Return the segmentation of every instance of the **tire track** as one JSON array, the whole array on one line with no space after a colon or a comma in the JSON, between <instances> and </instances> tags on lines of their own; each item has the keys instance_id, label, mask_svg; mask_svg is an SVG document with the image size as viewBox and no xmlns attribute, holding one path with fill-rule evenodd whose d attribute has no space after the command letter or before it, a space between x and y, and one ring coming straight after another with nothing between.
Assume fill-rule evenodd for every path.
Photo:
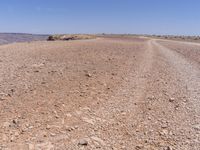
<instances>
[{"instance_id":1,"label":"tire track","mask_svg":"<svg viewBox=\"0 0 200 150\"><path fill-rule=\"evenodd\" d=\"M167 107L163 109L165 113L159 117L162 118L168 118L168 131L171 131L174 136L169 138L165 138L163 139L175 148L175 149L182 150L182 149L187 150L197 150L200 146L199 126L200 118L199 113L200 115L200 101L199 103L200 96L199 92L200 86L200 72L198 68L195 63L190 62L184 57L176 52L165 47L159 44L154 40L152 42L157 52L157 61L160 63L155 64L154 67L160 68L157 77L160 77L164 82L163 86L158 86L163 90L159 91L164 94L160 98L163 104ZM162 106L158 103L155 103L156 106ZM173 99L173 101L170 100ZM159 114L156 115L159 116Z\"/></svg>"}]
</instances>

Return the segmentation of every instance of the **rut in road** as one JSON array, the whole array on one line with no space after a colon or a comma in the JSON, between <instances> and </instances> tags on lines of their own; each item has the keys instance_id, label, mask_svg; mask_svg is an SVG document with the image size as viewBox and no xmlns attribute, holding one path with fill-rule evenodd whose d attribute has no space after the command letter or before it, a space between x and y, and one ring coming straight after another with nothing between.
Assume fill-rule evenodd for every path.
<instances>
[{"instance_id":1,"label":"rut in road","mask_svg":"<svg viewBox=\"0 0 200 150\"><path fill-rule=\"evenodd\" d=\"M158 63L154 65L154 67L161 66L160 72L157 78L164 81L165 86L160 86L162 90L161 92L167 96L163 96L162 102L161 102L163 106L167 107L167 110L163 109L164 115L162 118L165 117L169 125L169 130L167 132L171 131L173 138L171 139L167 139L170 144L176 149L187 149L185 150L199 149L200 145L199 126L200 118L199 113L200 115L200 95L199 91L200 87L200 71L198 66L196 62L192 62L186 57L176 52L165 47L160 44L155 40L153 40L152 43L154 46L158 57L157 58ZM163 103L167 100L169 100L171 104L167 103ZM174 109L170 108L170 107L174 106ZM160 115L158 113L157 117Z\"/></svg>"},{"instance_id":2,"label":"rut in road","mask_svg":"<svg viewBox=\"0 0 200 150\"><path fill-rule=\"evenodd\" d=\"M127 80L121 86L118 90L116 90L113 96L97 110L89 109L96 115L88 117L91 122L94 121L89 127L87 123L83 128L83 131L85 131L82 136L88 137L87 140L90 141L90 137L96 136L100 139L103 139L103 149L136 149L138 148L145 149L166 148L174 144L165 140L163 140L158 129L162 124L164 120L155 114L154 111L161 113L162 111L162 107L153 109L153 105L159 104L156 101L158 97L157 96L152 89L154 89L154 76L153 74L158 72L157 67L155 71L153 70L155 62L154 62L157 57L156 52L153 45L150 39L147 43L147 47L143 53L141 53L140 60L135 68L131 68L127 71L130 73L126 76ZM74 145L70 148L72 149L76 148L76 143L68 145ZM88 130L93 128L95 125L95 132ZM95 118L99 118L100 122L95 122Z\"/></svg>"},{"instance_id":3,"label":"rut in road","mask_svg":"<svg viewBox=\"0 0 200 150\"><path fill-rule=\"evenodd\" d=\"M82 129L83 133L79 136L87 139L91 144L93 139L97 139L97 142L99 142L103 149L117 149L125 147L131 147L131 149L139 144L140 135L135 136L135 132L139 132L143 128L143 123L146 118L147 120L145 103L144 99L146 94L146 89L147 79L149 75L152 66L153 58L152 60L153 52L152 46L149 40L147 47L144 52L140 54L140 60L134 69L133 65L134 61L128 62L127 66L133 66L127 70L128 74L124 83L116 90L115 90L113 95L97 109L90 108L89 111L92 112L89 116L87 111L83 116L87 116L82 119L89 123L87 124L83 124ZM78 149L76 141L72 141L69 145L68 149ZM97 147L91 147L88 144L88 149L95 148ZM95 127L95 133L93 130Z\"/></svg>"},{"instance_id":4,"label":"rut in road","mask_svg":"<svg viewBox=\"0 0 200 150\"><path fill-rule=\"evenodd\" d=\"M200 90L200 73L198 64L196 62L192 62L188 60L182 56L171 50L162 46L154 41L153 41L155 45L159 48L162 54L165 58L169 60L169 62L177 72L178 76L182 82L182 87L186 86L188 91L188 96L190 99L191 104L193 103L195 109L195 113L200 114L200 100L199 102L200 97L200 93L199 88ZM190 42L189 44L191 44Z\"/></svg>"}]
</instances>

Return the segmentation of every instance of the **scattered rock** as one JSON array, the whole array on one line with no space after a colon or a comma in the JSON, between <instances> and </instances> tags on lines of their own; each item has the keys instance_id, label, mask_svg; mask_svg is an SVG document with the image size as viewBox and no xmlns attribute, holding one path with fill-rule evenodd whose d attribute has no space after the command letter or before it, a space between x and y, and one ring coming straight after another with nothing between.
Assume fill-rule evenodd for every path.
<instances>
[{"instance_id":1,"label":"scattered rock","mask_svg":"<svg viewBox=\"0 0 200 150\"><path fill-rule=\"evenodd\" d=\"M113 73L110 75L115 76L117 75L117 73Z\"/></svg>"},{"instance_id":2,"label":"scattered rock","mask_svg":"<svg viewBox=\"0 0 200 150\"><path fill-rule=\"evenodd\" d=\"M80 128L78 126L74 126L75 130L76 129Z\"/></svg>"},{"instance_id":3,"label":"scattered rock","mask_svg":"<svg viewBox=\"0 0 200 150\"><path fill-rule=\"evenodd\" d=\"M178 110L179 108L179 104L176 104L175 106L175 110Z\"/></svg>"},{"instance_id":4,"label":"scattered rock","mask_svg":"<svg viewBox=\"0 0 200 150\"><path fill-rule=\"evenodd\" d=\"M51 129L51 127L52 126L48 125L46 127L47 130Z\"/></svg>"},{"instance_id":5,"label":"scattered rock","mask_svg":"<svg viewBox=\"0 0 200 150\"><path fill-rule=\"evenodd\" d=\"M161 125L161 128L167 128L169 126L165 123Z\"/></svg>"},{"instance_id":6,"label":"scattered rock","mask_svg":"<svg viewBox=\"0 0 200 150\"><path fill-rule=\"evenodd\" d=\"M0 101L3 101L7 99L8 95L9 94L4 93L0 93Z\"/></svg>"},{"instance_id":7,"label":"scattered rock","mask_svg":"<svg viewBox=\"0 0 200 150\"><path fill-rule=\"evenodd\" d=\"M55 137L57 135L54 133L50 133L51 138L52 137Z\"/></svg>"},{"instance_id":8,"label":"scattered rock","mask_svg":"<svg viewBox=\"0 0 200 150\"><path fill-rule=\"evenodd\" d=\"M147 99L151 101L155 99L155 97L153 96L149 96Z\"/></svg>"},{"instance_id":9,"label":"scattered rock","mask_svg":"<svg viewBox=\"0 0 200 150\"><path fill-rule=\"evenodd\" d=\"M165 129L161 131L160 134L162 136L167 136L169 132L169 131Z\"/></svg>"},{"instance_id":10,"label":"scattered rock","mask_svg":"<svg viewBox=\"0 0 200 150\"><path fill-rule=\"evenodd\" d=\"M94 125L94 120L92 119L88 119L90 118L83 117L82 119L83 121L88 123Z\"/></svg>"},{"instance_id":11,"label":"scattered rock","mask_svg":"<svg viewBox=\"0 0 200 150\"><path fill-rule=\"evenodd\" d=\"M103 146L105 146L106 145L104 141L101 139L97 137L94 136L90 138L97 142Z\"/></svg>"},{"instance_id":12,"label":"scattered rock","mask_svg":"<svg viewBox=\"0 0 200 150\"><path fill-rule=\"evenodd\" d=\"M72 117L73 116L69 113L65 115L68 117Z\"/></svg>"},{"instance_id":13,"label":"scattered rock","mask_svg":"<svg viewBox=\"0 0 200 150\"><path fill-rule=\"evenodd\" d=\"M38 70L34 70L35 73L38 73L40 71Z\"/></svg>"},{"instance_id":14,"label":"scattered rock","mask_svg":"<svg viewBox=\"0 0 200 150\"><path fill-rule=\"evenodd\" d=\"M134 148L137 150L143 149L145 147L142 145L138 145Z\"/></svg>"},{"instance_id":15,"label":"scattered rock","mask_svg":"<svg viewBox=\"0 0 200 150\"><path fill-rule=\"evenodd\" d=\"M200 124L197 124L192 127L196 130L199 131L200 131Z\"/></svg>"},{"instance_id":16,"label":"scattered rock","mask_svg":"<svg viewBox=\"0 0 200 150\"><path fill-rule=\"evenodd\" d=\"M14 141L14 137L13 135L10 139L10 142L13 142Z\"/></svg>"},{"instance_id":17,"label":"scattered rock","mask_svg":"<svg viewBox=\"0 0 200 150\"><path fill-rule=\"evenodd\" d=\"M56 114L55 117L56 119L60 118L59 115Z\"/></svg>"},{"instance_id":18,"label":"scattered rock","mask_svg":"<svg viewBox=\"0 0 200 150\"><path fill-rule=\"evenodd\" d=\"M42 84L46 84L46 82L44 81L42 82L40 83Z\"/></svg>"},{"instance_id":19,"label":"scattered rock","mask_svg":"<svg viewBox=\"0 0 200 150\"><path fill-rule=\"evenodd\" d=\"M9 139L6 134L2 134L1 137L2 135L2 141L7 141ZM0 149L1 150L1 147Z\"/></svg>"},{"instance_id":20,"label":"scattered rock","mask_svg":"<svg viewBox=\"0 0 200 150\"><path fill-rule=\"evenodd\" d=\"M171 98L170 97L169 102L174 102L175 100L175 98Z\"/></svg>"},{"instance_id":21,"label":"scattered rock","mask_svg":"<svg viewBox=\"0 0 200 150\"><path fill-rule=\"evenodd\" d=\"M15 137L18 137L20 135L19 132L16 131L14 134Z\"/></svg>"},{"instance_id":22,"label":"scattered rock","mask_svg":"<svg viewBox=\"0 0 200 150\"><path fill-rule=\"evenodd\" d=\"M89 107L85 107L81 109L84 110L91 112L91 109Z\"/></svg>"},{"instance_id":23,"label":"scattered rock","mask_svg":"<svg viewBox=\"0 0 200 150\"><path fill-rule=\"evenodd\" d=\"M89 145L88 144L88 141L84 139L80 139L78 143L78 145L85 146Z\"/></svg>"},{"instance_id":24,"label":"scattered rock","mask_svg":"<svg viewBox=\"0 0 200 150\"><path fill-rule=\"evenodd\" d=\"M13 124L17 125L18 124L18 120L17 119L13 119L12 123L13 121Z\"/></svg>"},{"instance_id":25,"label":"scattered rock","mask_svg":"<svg viewBox=\"0 0 200 150\"><path fill-rule=\"evenodd\" d=\"M3 127L9 127L11 124L8 122L4 122L3 125Z\"/></svg>"},{"instance_id":26,"label":"scattered rock","mask_svg":"<svg viewBox=\"0 0 200 150\"><path fill-rule=\"evenodd\" d=\"M66 126L65 127L68 132L74 131L72 130L76 129L74 127Z\"/></svg>"},{"instance_id":27,"label":"scattered rock","mask_svg":"<svg viewBox=\"0 0 200 150\"><path fill-rule=\"evenodd\" d=\"M28 129L33 129L34 127L33 126L29 126Z\"/></svg>"},{"instance_id":28,"label":"scattered rock","mask_svg":"<svg viewBox=\"0 0 200 150\"><path fill-rule=\"evenodd\" d=\"M15 91L15 89L10 89L10 90L13 94Z\"/></svg>"},{"instance_id":29,"label":"scattered rock","mask_svg":"<svg viewBox=\"0 0 200 150\"><path fill-rule=\"evenodd\" d=\"M90 73L86 73L87 78L88 77L92 77L92 74Z\"/></svg>"},{"instance_id":30,"label":"scattered rock","mask_svg":"<svg viewBox=\"0 0 200 150\"><path fill-rule=\"evenodd\" d=\"M174 150L169 146L168 146L163 149L164 150Z\"/></svg>"},{"instance_id":31,"label":"scattered rock","mask_svg":"<svg viewBox=\"0 0 200 150\"><path fill-rule=\"evenodd\" d=\"M77 116L78 115L82 115L82 112L80 111L76 111Z\"/></svg>"}]
</instances>

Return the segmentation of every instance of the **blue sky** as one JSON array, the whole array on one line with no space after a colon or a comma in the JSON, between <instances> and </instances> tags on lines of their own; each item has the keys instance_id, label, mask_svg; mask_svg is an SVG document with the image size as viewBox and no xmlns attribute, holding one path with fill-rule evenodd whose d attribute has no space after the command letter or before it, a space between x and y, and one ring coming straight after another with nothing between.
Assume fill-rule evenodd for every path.
<instances>
[{"instance_id":1,"label":"blue sky","mask_svg":"<svg viewBox=\"0 0 200 150\"><path fill-rule=\"evenodd\" d=\"M200 0L0 0L0 32L12 32L35 33L87 33L121 33L152 34L165 34L196 35L200 35Z\"/></svg>"}]
</instances>

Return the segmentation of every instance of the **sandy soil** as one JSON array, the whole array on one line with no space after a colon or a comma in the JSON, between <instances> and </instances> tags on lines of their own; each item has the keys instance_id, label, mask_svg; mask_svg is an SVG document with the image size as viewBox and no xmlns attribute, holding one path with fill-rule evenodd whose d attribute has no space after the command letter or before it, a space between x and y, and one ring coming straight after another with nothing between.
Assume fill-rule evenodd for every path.
<instances>
[{"instance_id":1,"label":"sandy soil","mask_svg":"<svg viewBox=\"0 0 200 150\"><path fill-rule=\"evenodd\" d=\"M107 150L199 150L200 146L200 71L199 63L200 52L200 46L196 45L179 43L145 38L99 38L90 40L62 42L64 41L20 43L0 46L0 149L27 150L77 150L81 149L90 150L100 149Z\"/></svg>"}]
</instances>

